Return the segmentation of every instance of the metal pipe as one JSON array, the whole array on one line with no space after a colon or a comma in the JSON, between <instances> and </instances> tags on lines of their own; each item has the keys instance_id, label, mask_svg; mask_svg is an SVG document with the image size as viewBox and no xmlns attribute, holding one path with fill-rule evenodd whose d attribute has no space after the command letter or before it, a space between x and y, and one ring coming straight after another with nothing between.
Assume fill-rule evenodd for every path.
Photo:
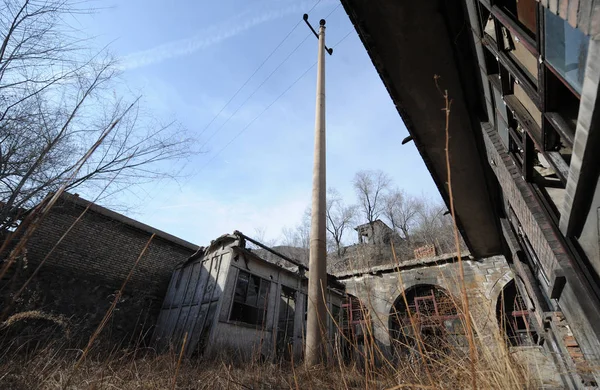
<instances>
[{"instance_id":1,"label":"metal pipe","mask_svg":"<svg viewBox=\"0 0 600 390\"><path fill-rule=\"evenodd\" d=\"M295 265L304 270L308 270L308 267L307 267L298 261L290 258L282 254L263 244L256 240L249 237L238 231L236 231L233 233L245 239L267 251Z\"/></svg>"}]
</instances>

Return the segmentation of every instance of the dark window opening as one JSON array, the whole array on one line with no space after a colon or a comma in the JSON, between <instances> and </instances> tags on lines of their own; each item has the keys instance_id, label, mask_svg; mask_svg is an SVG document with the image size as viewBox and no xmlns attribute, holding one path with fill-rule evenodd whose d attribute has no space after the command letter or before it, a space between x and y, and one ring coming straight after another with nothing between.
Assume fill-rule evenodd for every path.
<instances>
[{"instance_id":1,"label":"dark window opening","mask_svg":"<svg viewBox=\"0 0 600 390\"><path fill-rule=\"evenodd\" d=\"M277 331L277 351L279 356L289 361L293 352L294 334L294 321L296 310L296 298L297 292L293 289L282 285L281 290L279 306L279 313Z\"/></svg>"},{"instance_id":2,"label":"dark window opening","mask_svg":"<svg viewBox=\"0 0 600 390\"><path fill-rule=\"evenodd\" d=\"M421 285L410 289L397 298L390 312L389 323L390 334L395 352L399 354L410 353L419 342L427 353L433 353L447 351L451 345L460 346L465 343L462 317L458 313L456 305L453 299L441 289L432 285Z\"/></svg>"},{"instance_id":3,"label":"dark window opening","mask_svg":"<svg viewBox=\"0 0 600 390\"><path fill-rule=\"evenodd\" d=\"M515 129L510 128L509 135L509 145L508 149L510 153L516 161L518 166L521 167L525 164L525 148L523 144L523 135L524 131L520 125L517 125Z\"/></svg>"},{"instance_id":4,"label":"dark window opening","mask_svg":"<svg viewBox=\"0 0 600 390\"><path fill-rule=\"evenodd\" d=\"M565 137L570 140L574 139L580 102L579 98L567 86L553 71L550 67L545 73L546 83L546 107L547 115L551 125Z\"/></svg>"},{"instance_id":5,"label":"dark window opening","mask_svg":"<svg viewBox=\"0 0 600 390\"><path fill-rule=\"evenodd\" d=\"M536 0L499 0L495 2L500 9L502 11L518 26L531 37L535 38L537 30L536 15L538 7L538 4Z\"/></svg>"},{"instance_id":6,"label":"dark window opening","mask_svg":"<svg viewBox=\"0 0 600 390\"><path fill-rule=\"evenodd\" d=\"M357 298L353 295L347 294L341 309L341 330L343 334L342 353L345 360L347 361L351 359L355 356L356 349L360 349L365 345L368 336L372 336L371 331L370 314L367 307Z\"/></svg>"},{"instance_id":7,"label":"dark window opening","mask_svg":"<svg viewBox=\"0 0 600 390\"><path fill-rule=\"evenodd\" d=\"M488 75L496 75L496 78L499 73L499 66L498 61L494 56L489 50L484 50L485 65L486 65ZM498 83L500 82L498 78Z\"/></svg>"},{"instance_id":8,"label":"dark window opening","mask_svg":"<svg viewBox=\"0 0 600 390\"><path fill-rule=\"evenodd\" d=\"M330 335L330 339L333 340L338 332L341 331L342 321L341 314L342 316L342 311L340 306L332 304L331 311L331 321L329 329Z\"/></svg>"},{"instance_id":9,"label":"dark window opening","mask_svg":"<svg viewBox=\"0 0 600 390\"><path fill-rule=\"evenodd\" d=\"M530 323L529 311L525 303L523 298L517 288L514 279L503 288L498 300L496 309L497 313L497 318L501 329L504 333L508 344L512 346L517 346L536 345L538 341L538 335L532 327Z\"/></svg>"},{"instance_id":10,"label":"dark window opening","mask_svg":"<svg viewBox=\"0 0 600 390\"><path fill-rule=\"evenodd\" d=\"M254 325L263 325L266 315L267 310L268 294L270 286L270 282L264 279L240 270L238 274L235 291L234 300L229 320L242 322Z\"/></svg>"},{"instance_id":11,"label":"dark window opening","mask_svg":"<svg viewBox=\"0 0 600 390\"><path fill-rule=\"evenodd\" d=\"M544 137L544 149L552 156L560 157L561 161L555 161L559 164L565 163L568 167L571 161L572 153L572 144L563 133L558 131L555 127L551 125L549 120L546 118Z\"/></svg>"}]
</instances>

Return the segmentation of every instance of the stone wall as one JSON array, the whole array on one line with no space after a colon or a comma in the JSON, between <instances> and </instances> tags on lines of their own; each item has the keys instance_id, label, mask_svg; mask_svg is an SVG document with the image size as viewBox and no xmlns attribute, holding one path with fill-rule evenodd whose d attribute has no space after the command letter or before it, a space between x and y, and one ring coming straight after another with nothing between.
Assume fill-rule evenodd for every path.
<instances>
[{"instance_id":1,"label":"stone wall","mask_svg":"<svg viewBox=\"0 0 600 390\"><path fill-rule=\"evenodd\" d=\"M443 289L460 303L459 267L457 262L448 262L441 264L433 264L401 269L400 271L366 273L359 275L345 277L340 281L345 284L347 293L354 295L369 309L371 315L375 338L378 344L390 352L389 315L396 300L400 297L402 292L414 286L423 285L434 285ZM479 337L484 338L492 337L492 330L498 328L495 310L498 298L503 287L513 279L512 271L503 256L496 256L479 261L471 260L463 260L465 281L469 300L471 314L477 321L480 328Z\"/></svg>"}]
</instances>

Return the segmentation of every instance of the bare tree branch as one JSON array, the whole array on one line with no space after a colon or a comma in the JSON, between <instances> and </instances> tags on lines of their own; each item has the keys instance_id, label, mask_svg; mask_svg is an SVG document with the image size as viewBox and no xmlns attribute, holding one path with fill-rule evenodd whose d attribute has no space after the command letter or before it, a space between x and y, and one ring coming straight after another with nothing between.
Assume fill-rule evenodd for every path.
<instances>
[{"instance_id":1,"label":"bare tree branch","mask_svg":"<svg viewBox=\"0 0 600 390\"><path fill-rule=\"evenodd\" d=\"M423 206L423 200L410 195L403 190L399 189L395 189L385 196L384 203L383 214L394 230L402 234L406 240L410 240L410 232L418 221L419 214Z\"/></svg>"},{"instance_id":2,"label":"bare tree branch","mask_svg":"<svg viewBox=\"0 0 600 390\"><path fill-rule=\"evenodd\" d=\"M141 113L139 97L117 97L117 82L118 73L116 63L105 51L90 54L84 47L85 39L65 23L65 16L86 12L76 0L4 0L0 7L0 178L0 230L15 226L18 210L32 207L50 192L56 192L59 188L91 190L100 189L111 182L111 193L129 189L133 185L173 176L174 168L165 162L186 159L192 152L193 141L177 123L162 124ZM80 157L93 147L94 153L81 162ZM118 180L109 181L118 172Z\"/></svg>"},{"instance_id":3,"label":"bare tree branch","mask_svg":"<svg viewBox=\"0 0 600 390\"><path fill-rule=\"evenodd\" d=\"M373 224L381 215L383 211L383 199L385 192L389 187L391 183L390 177L385 173L379 170L375 171L367 171L363 170L356 173L353 182L354 187L356 191L362 213L373 230Z\"/></svg>"},{"instance_id":4,"label":"bare tree branch","mask_svg":"<svg viewBox=\"0 0 600 390\"><path fill-rule=\"evenodd\" d=\"M353 205L345 205L339 192L333 188L328 188L326 213L327 223L326 227L333 242L338 257L343 256L344 252L343 238L347 230L352 228L356 218L357 212L357 206Z\"/></svg>"}]
</instances>

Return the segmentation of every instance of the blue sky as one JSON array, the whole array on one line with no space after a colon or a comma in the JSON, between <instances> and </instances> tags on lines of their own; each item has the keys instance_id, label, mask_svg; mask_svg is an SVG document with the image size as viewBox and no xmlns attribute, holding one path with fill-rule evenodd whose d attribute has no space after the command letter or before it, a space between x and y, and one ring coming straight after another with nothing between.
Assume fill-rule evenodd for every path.
<instances>
[{"instance_id":1,"label":"blue sky","mask_svg":"<svg viewBox=\"0 0 600 390\"><path fill-rule=\"evenodd\" d=\"M265 65L207 129L208 124L279 43L317 2L284 0L230 1L127 1L101 4L106 7L90 16L79 16L80 29L96 37L93 44L101 47L108 44L112 53L121 60L123 86L143 96L144 110L164 119L178 119L203 144L203 153L193 157L184 168L185 178L177 182L161 182L145 185L135 196L125 195L110 203L122 203L130 207L128 215L150 225L200 245L236 229L252 235L258 227L269 241L280 239L282 228L297 225L310 201L313 145L316 73L317 40L301 22ZM363 169L380 169L390 174L396 185L411 193L440 197L413 143L401 146L401 140L409 134L339 1L321 0L309 15L313 24L333 11L327 19L326 42L334 48L334 55L326 57L327 131L327 183L340 191L347 202L356 202L351 182L356 171ZM302 75L306 74L280 98L275 99ZM255 92L271 72L279 66L278 70ZM288 60L280 66L283 60L293 52ZM249 122L265 111L249 126Z\"/></svg>"}]
</instances>

